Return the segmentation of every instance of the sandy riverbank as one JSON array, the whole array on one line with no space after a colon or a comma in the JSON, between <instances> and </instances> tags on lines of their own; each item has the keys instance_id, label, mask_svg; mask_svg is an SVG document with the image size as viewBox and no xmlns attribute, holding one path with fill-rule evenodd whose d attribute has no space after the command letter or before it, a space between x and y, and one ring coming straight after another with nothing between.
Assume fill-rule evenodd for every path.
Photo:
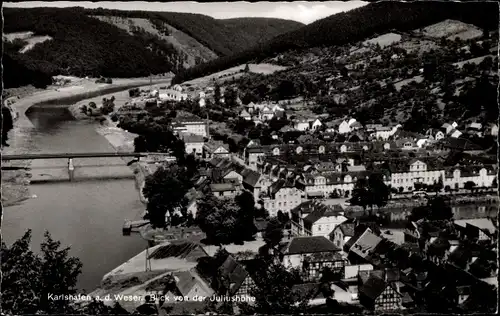
<instances>
[{"instance_id":1,"label":"sandy riverbank","mask_svg":"<svg viewBox=\"0 0 500 316\"><path fill-rule=\"evenodd\" d=\"M114 79L112 84L96 84L94 79L80 79L64 87L51 86L44 90L38 89L27 90L22 88L10 89L9 97L19 97L11 107L20 115L14 123L14 128L9 134L9 147L2 148L2 154L22 154L31 152L33 147L28 131L34 127L25 113L33 105L44 103L71 101L77 102L90 102L89 99L102 98L109 94L117 96L121 92L128 94L128 89L135 87L148 86L150 82L149 78L134 78L132 79ZM29 172L17 170L2 170L2 206L9 206L32 197L29 191ZM105 137L116 150L133 151L133 141L134 135L116 128L109 119L110 125L97 127L97 132ZM9 163L10 166L30 167L30 161L18 161ZM170 83L171 78L164 77L152 79L154 84Z\"/></svg>"}]
</instances>

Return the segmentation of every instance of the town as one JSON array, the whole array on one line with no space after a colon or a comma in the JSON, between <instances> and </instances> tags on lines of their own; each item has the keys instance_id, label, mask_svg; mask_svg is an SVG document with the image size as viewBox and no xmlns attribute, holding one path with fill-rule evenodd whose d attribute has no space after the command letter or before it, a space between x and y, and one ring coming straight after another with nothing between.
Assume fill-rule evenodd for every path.
<instances>
[{"instance_id":1,"label":"town","mask_svg":"<svg viewBox=\"0 0 500 316\"><path fill-rule=\"evenodd\" d=\"M147 248L106 274L98 288L86 294L94 299L74 300L75 304L97 314L105 305L121 312L155 315L208 313L212 314L489 313L497 310L498 268L498 110L497 99L498 73L498 31L450 19L408 31L392 30L338 46L321 45L288 50L212 72L189 79L189 71L179 73L170 84L154 82L125 90L127 95L101 99L103 104L87 103L72 107L74 116L134 137L121 151L144 154L130 162L144 210L137 219L124 218L123 236L147 240ZM104 297L125 297L134 299L99 300Z\"/></svg>"},{"instance_id":2,"label":"town","mask_svg":"<svg viewBox=\"0 0 500 316\"><path fill-rule=\"evenodd\" d=\"M164 131L171 149L164 162L146 160L141 163L150 175L143 190L149 200L146 217L156 229L141 231L152 242L147 261L159 273L176 262L177 271L161 276L177 280L172 295L217 295L251 296L260 300L267 300L261 274L296 273L296 278L283 289L281 300L291 295L296 303L307 301L311 311L327 310L333 306L342 311L389 311L462 312L474 310L487 296L494 307L497 283L496 242L498 201L496 151L498 124L480 118L460 122L435 119L432 127L365 118L359 113L343 116L307 112L317 105L315 98L301 96L273 101L265 94L261 100L254 96L242 95L238 88L244 79L224 81L229 76L243 77L251 71L250 64L233 72L206 80L207 86L197 90L188 84L130 90L131 102L117 112L118 126L140 135L135 142L140 151L159 149L163 145L156 134L148 134L147 130L161 129L161 124L168 123ZM138 261L144 261L144 254L140 254L105 277L112 280L125 271L138 273ZM325 82L325 94L338 99L349 98L349 94L335 94L338 83L347 80L339 75ZM165 308L180 312L184 308L196 309L197 304L192 301ZM363 58L351 53L347 61L358 65ZM242 307L233 304L225 307L232 313L240 311ZM212 257L211 262L202 264L205 256ZM179 288L191 278L190 287ZM290 305L278 312L290 312ZM398 82L402 94L406 87ZM476 67L492 62L485 60ZM161 214L152 214L161 207Z\"/></svg>"}]
</instances>

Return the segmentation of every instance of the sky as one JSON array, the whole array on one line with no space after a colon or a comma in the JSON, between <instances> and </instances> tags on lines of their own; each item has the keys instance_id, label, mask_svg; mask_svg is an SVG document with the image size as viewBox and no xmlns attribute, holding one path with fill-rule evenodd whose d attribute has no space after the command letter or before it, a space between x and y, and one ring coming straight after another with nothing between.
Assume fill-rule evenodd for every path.
<instances>
[{"instance_id":1,"label":"sky","mask_svg":"<svg viewBox=\"0 0 500 316\"><path fill-rule=\"evenodd\" d=\"M99 2L59 1L53 2L31 1L11 3L4 1L4 7L70 7L79 6L87 8L97 8L99 7L111 9L153 11L182 12L187 13L197 13L207 15L218 19L222 19L242 17L255 17L278 18L292 20L307 24L326 17L343 11L347 11L367 4L367 2L359 1L333 1L319 2L307 1L285 2L259 2L255 3L243 2L219 2L203 3L183 1L184 2L145 2L141 1L127 2L117 2L105 1Z\"/></svg>"}]
</instances>

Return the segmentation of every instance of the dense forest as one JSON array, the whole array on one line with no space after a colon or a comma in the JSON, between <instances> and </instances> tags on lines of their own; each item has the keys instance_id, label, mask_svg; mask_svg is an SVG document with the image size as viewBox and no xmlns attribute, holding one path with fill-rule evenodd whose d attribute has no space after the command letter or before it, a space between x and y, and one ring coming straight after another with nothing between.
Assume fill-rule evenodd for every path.
<instances>
[{"instance_id":1,"label":"dense forest","mask_svg":"<svg viewBox=\"0 0 500 316\"><path fill-rule=\"evenodd\" d=\"M30 84L41 87L51 83L51 76L60 74L67 75L99 77L139 77L170 72L177 73L182 70L184 55L175 49L173 45L157 36L138 29L131 34L113 25L90 17L90 15L113 15L125 17L148 18L162 34L168 35L167 23L196 39L221 56L225 56L250 47L260 40L267 40L276 35L299 28L302 24L292 21L273 19L249 19L217 20L204 15L183 13L127 11L74 8L31 8L27 9L11 8L4 8L4 33L33 32L33 36L50 36L52 39L36 45L25 53L18 52L27 42L19 39L12 42L3 41L5 54L4 63L4 83L6 88Z\"/></svg>"},{"instance_id":2,"label":"dense forest","mask_svg":"<svg viewBox=\"0 0 500 316\"><path fill-rule=\"evenodd\" d=\"M257 43L273 38L278 35L294 30L299 29L303 24L293 21L278 19L256 18L243 18L223 20L218 20L208 16L199 14L167 12L125 11L97 8L99 9L88 9L84 11L90 15L116 16L132 18L146 18L157 23L165 22L177 29L189 35L220 56L228 56L251 47Z\"/></svg>"},{"instance_id":3,"label":"dense forest","mask_svg":"<svg viewBox=\"0 0 500 316\"><path fill-rule=\"evenodd\" d=\"M435 2L426 1L420 2L402 2L384 1L374 3L346 12L336 14L303 27L297 30L280 35L265 43L257 45L253 48L234 55L217 59L183 71L174 78L174 82L177 83L203 76L252 61L259 61L291 49L301 49L314 47L340 45L356 42L376 34L383 34L392 30L409 31L448 19L452 19L473 24L488 30L498 28L498 4L491 2L485 3Z\"/></svg>"}]
</instances>

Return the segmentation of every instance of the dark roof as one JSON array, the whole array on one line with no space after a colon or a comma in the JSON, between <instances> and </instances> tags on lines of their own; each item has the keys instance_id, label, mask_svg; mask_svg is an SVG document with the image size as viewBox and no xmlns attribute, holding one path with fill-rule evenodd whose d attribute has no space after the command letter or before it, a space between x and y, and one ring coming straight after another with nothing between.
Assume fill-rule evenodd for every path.
<instances>
[{"instance_id":1,"label":"dark roof","mask_svg":"<svg viewBox=\"0 0 500 316\"><path fill-rule=\"evenodd\" d=\"M222 275L228 279L230 286L230 294L236 293L248 275L248 273L243 266L236 261L232 256L228 256L224 263L222 265L220 269Z\"/></svg>"},{"instance_id":2,"label":"dark roof","mask_svg":"<svg viewBox=\"0 0 500 316\"><path fill-rule=\"evenodd\" d=\"M360 294L362 294L367 297L373 300L374 300L381 295L387 286L386 282L378 277L376 276L371 275L368 280L365 281L363 285L359 290Z\"/></svg>"},{"instance_id":3,"label":"dark roof","mask_svg":"<svg viewBox=\"0 0 500 316\"><path fill-rule=\"evenodd\" d=\"M332 243L332 242L323 236L310 236L308 237L296 237L291 240L287 248L288 248L286 254L301 254L323 252L335 252L341 250Z\"/></svg>"},{"instance_id":4,"label":"dark roof","mask_svg":"<svg viewBox=\"0 0 500 316\"><path fill-rule=\"evenodd\" d=\"M310 224L311 225L323 217L340 216L344 215L343 214L343 209L339 210L337 209L339 208L332 207L334 208L326 207L328 208L324 208L316 209L311 213L304 218L304 223Z\"/></svg>"},{"instance_id":5,"label":"dark roof","mask_svg":"<svg viewBox=\"0 0 500 316\"><path fill-rule=\"evenodd\" d=\"M260 178L261 174L255 171L248 169L245 168L245 169L241 171L241 175L243 178L243 182L251 186L251 187L255 187L258 182L258 181Z\"/></svg>"},{"instance_id":6,"label":"dark roof","mask_svg":"<svg viewBox=\"0 0 500 316\"><path fill-rule=\"evenodd\" d=\"M177 257L183 259L190 259L194 250L201 252L200 257L208 255L201 246L195 243L182 241L183 242L171 242L170 244L162 246L158 248L151 253L148 258L151 259L163 259L171 257Z\"/></svg>"},{"instance_id":7,"label":"dark roof","mask_svg":"<svg viewBox=\"0 0 500 316\"><path fill-rule=\"evenodd\" d=\"M270 187L269 189L271 194L273 195L283 188L292 188L294 187L292 182L287 180L281 179L279 179L273 183Z\"/></svg>"}]
</instances>

